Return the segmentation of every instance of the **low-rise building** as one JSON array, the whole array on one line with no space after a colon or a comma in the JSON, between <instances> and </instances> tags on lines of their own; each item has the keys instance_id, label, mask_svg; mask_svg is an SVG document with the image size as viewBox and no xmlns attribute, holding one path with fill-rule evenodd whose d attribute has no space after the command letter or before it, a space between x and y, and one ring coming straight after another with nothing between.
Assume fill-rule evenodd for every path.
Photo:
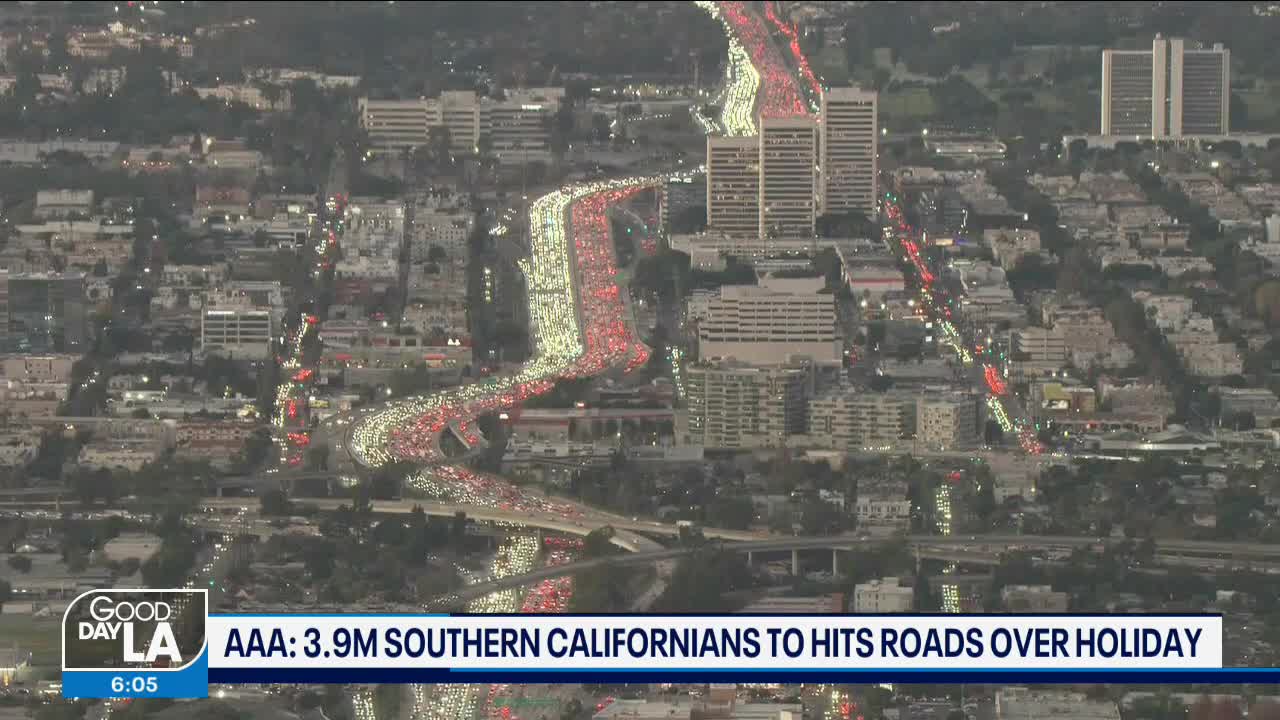
<instances>
[{"instance_id":1,"label":"low-rise building","mask_svg":"<svg viewBox=\"0 0 1280 720\"><path fill-rule=\"evenodd\" d=\"M0 431L0 467L15 468L24 467L35 460L42 442L42 433L36 428L11 425Z\"/></svg>"},{"instance_id":2,"label":"low-rise building","mask_svg":"<svg viewBox=\"0 0 1280 720\"><path fill-rule=\"evenodd\" d=\"M877 534L909 530L911 517L911 501L905 497L905 492L896 496L889 496L877 494L864 494L860 488L855 504L855 513L858 530Z\"/></svg>"},{"instance_id":3,"label":"low-rise building","mask_svg":"<svg viewBox=\"0 0 1280 720\"><path fill-rule=\"evenodd\" d=\"M1063 613L1067 611L1069 598L1068 593L1053 591L1049 585L1008 585L1001 589L1001 598L1004 609L1010 612L1025 613Z\"/></svg>"},{"instance_id":4,"label":"low-rise building","mask_svg":"<svg viewBox=\"0 0 1280 720\"><path fill-rule=\"evenodd\" d=\"M1220 417L1229 425L1230 418L1242 414L1252 415L1259 427L1269 427L1274 420L1280 419L1280 400L1273 391L1267 388L1234 388L1223 386L1216 386L1213 391L1220 401Z\"/></svg>"},{"instance_id":5,"label":"low-rise building","mask_svg":"<svg viewBox=\"0 0 1280 720\"><path fill-rule=\"evenodd\" d=\"M157 536L151 534L130 532L121 534L103 544L103 552L107 560L119 562L129 560L144 562L160 550L162 540Z\"/></svg>"},{"instance_id":6,"label":"low-rise building","mask_svg":"<svg viewBox=\"0 0 1280 720\"><path fill-rule=\"evenodd\" d=\"M41 190L36 192L36 202L33 216L40 220L75 217L89 217L94 211L94 193L90 190L62 190Z\"/></svg>"},{"instance_id":7,"label":"low-rise building","mask_svg":"<svg viewBox=\"0 0 1280 720\"><path fill-rule=\"evenodd\" d=\"M185 457L210 460L216 465L225 465L229 464L258 426L253 423L236 421L209 421L190 420L178 422L176 429L175 455Z\"/></svg>"},{"instance_id":8,"label":"low-rise building","mask_svg":"<svg viewBox=\"0 0 1280 720\"><path fill-rule=\"evenodd\" d=\"M139 470L145 465L158 459L163 448L156 443L147 441L129 442L95 439L81 447L78 462L84 467L93 469L124 470L135 472Z\"/></svg>"},{"instance_id":9,"label":"low-rise building","mask_svg":"<svg viewBox=\"0 0 1280 720\"><path fill-rule=\"evenodd\" d=\"M983 237L984 244L991 249L997 262L1003 269L1008 270L1013 269L1024 256L1037 253L1041 250L1041 239L1038 230L1028 229L991 228L984 230Z\"/></svg>"},{"instance_id":10,"label":"low-rise building","mask_svg":"<svg viewBox=\"0 0 1280 720\"><path fill-rule=\"evenodd\" d=\"M1183 348L1180 353L1187 371L1196 377L1209 378L1220 378L1232 375L1240 375L1243 371L1243 358L1237 346L1233 343L1216 343Z\"/></svg>"},{"instance_id":11,"label":"low-rise building","mask_svg":"<svg viewBox=\"0 0 1280 720\"><path fill-rule=\"evenodd\" d=\"M901 613L910 612L914 605L914 589L900 585L897 577L888 577L855 585L853 597L852 613Z\"/></svg>"},{"instance_id":12,"label":"low-rise building","mask_svg":"<svg viewBox=\"0 0 1280 720\"><path fill-rule=\"evenodd\" d=\"M273 319L271 310L258 308L237 309L205 309L202 315L201 330L201 348L206 352L221 354L234 358L260 359L268 356L273 335Z\"/></svg>"},{"instance_id":13,"label":"low-rise building","mask_svg":"<svg viewBox=\"0 0 1280 720\"><path fill-rule=\"evenodd\" d=\"M1038 688L1006 687L996 691L995 720L1041 720L1048 717L1057 720L1120 720L1121 715L1115 702L1108 700L1091 700L1082 693Z\"/></svg>"},{"instance_id":14,"label":"low-rise building","mask_svg":"<svg viewBox=\"0 0 1280 720\"><path fill-rule=\"evenodd\" d=\"M28 382L50 382L65 383L70 381L74 364L80 359L78 355L68 354L36 355L17 354L0 356L0 374L4 379Z\"/></svg>"}]
</instances>

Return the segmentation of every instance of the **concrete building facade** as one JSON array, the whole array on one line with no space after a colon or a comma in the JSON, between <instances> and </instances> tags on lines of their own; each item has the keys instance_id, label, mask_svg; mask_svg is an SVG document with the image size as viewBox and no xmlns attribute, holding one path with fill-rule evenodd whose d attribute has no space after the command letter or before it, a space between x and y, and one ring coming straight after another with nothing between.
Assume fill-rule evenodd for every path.
<instances>
[{"instance_id":1,"label":"concrete building facade","mask_svg":"<svg viewBox=\"0 0 1280 720\"><path fill-rule=\"evenodd\" d=\"M824 278L786 278L768 275L756 286L725 286L708 303L705 317L698 323L699 357L704 360L734 359L760 365L782 364L794 358L805 357L819 364L831 365L840 363L842 343L837 330L835 296L821 292L824 286Z\"/></svg>"},{"instance_id":2,"label":"concrete building facade","mask_svg":"<svg viewBox=\"0 0 1280 720\"><path fill-rule=\"evenodd\" d=\"M688 434L684 444L702 445L709 448L768 448L785 446L789 436L804 432L808 401L813 389L813 368L804 364L786 366L756 367L734 362L693 364L687 371Z\"/></svg>"},{"instance_id":3,"label":"concrete building facade","mask_svg":"<svg viewBox=\"0 0 1280 720\"><path fill-rule=\"evenodd\" d=\"M755 137L721 137L709 136L707 142L707 221L709 229L721 232L731 237L759 237L760 217L759 205L760 179L759 143Z\"/></svg>"},{"instance_id":4,"label":"concrete building facade","mask_svg":"<svg viewBox=\"0 0 1280 720\"><path fill-rule=\"evenodd\" d=\"M818 138L816 125L811 118L761 118L759 144L760 189L759 206L759 234L765 238L797 238L812 237L815 230L818 188L817 182Z\"/></svg>"},{"instance_id":5,"label":"concrete building facade","mask_svg":"<svg viewBox=\"0 0 1280 720\"><path fill-rule=\"evenodd\" d=\"M821 133L822 183L821 205L823 213L842 213L850 211L860 211L870 218L874 217L877 204L877 190L878 98L876 92L851 87L828 89L822 96L820 122Z\"/></svg>"}]
</instances>

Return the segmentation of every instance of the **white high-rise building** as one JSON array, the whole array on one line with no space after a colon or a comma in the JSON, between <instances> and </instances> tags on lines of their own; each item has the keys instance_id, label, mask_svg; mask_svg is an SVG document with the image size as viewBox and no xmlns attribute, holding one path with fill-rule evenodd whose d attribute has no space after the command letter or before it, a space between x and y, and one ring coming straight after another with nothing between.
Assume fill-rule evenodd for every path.
<instances>
[{"instance_id":1,"label":"white high-rise building","mask_svg":"<svg viewBox=\"0 0 1280 720\"><path fill-rule=\"evenodd\" d=\"M1176 137L1187 135L1224 135L1229 133L1230 77L1230 53L1221 43L1209 48L1186 48L1184 39L1170 39L1170 85L1169 136Z\"/></svg>"},{"instance_id":2,"label":"white high-rise building","mask_svg":"<svg viewBox=\"0 0 1280 720\"><path fill-rule=\"evenodd\" d=\"M757 367L738 362L692 363L687 371L686 394L688 421L686 444L699 444L709 448L746 448L785 447L789 436L803 432L807 413L807 402L813 391L813 370L806 364L782 366Z\"/></svg>"},{"instance_id":3,"label":"white high-rise building","mask_svg":"<svg viewBox=\"0 0 1280 720\"><path fill-rule=\"evenodd\" d=\"M863 212L868 218L874 217L877 199L877 146L878 138L877 93L853 87L824 90L821 106L821 159L822 184L821 207L823 213L840 213L854 210Z\"/></svg>"},{"instance_id":4,"label":"white high-rise building","mask_svg":"<svg viewBox=\"0 0 1280 720\"><path fill-rule=\"evenodd\" d=\"M783 239L812 237L815 233L817 184L817 129L813 118L762 118L760 122L759 149L760 171L759 229L761 237Z\"/></svg>"},{"instance_id":5,"label":"white high-rise building","mask_svg":"<svg viewBox=\"0 0 1280 720\"><path fill-rule=\"evenodd\" d=\"M731 237L759 237L759 214L760 162L758 140L754 137L707 137L707 222L710 229L719 231Z\"/></svg>"},{"instance_id":6,"label":"white high-rise building","mask_svg":"<svg viewBox=\"0 0 1280 720\"><path fill-rule=\"evenodd\" d=\"M802 356L822 365L838 365L841 361L842 342L837 327L835 295L822 292L825 282L823 278L784 278L766 276L759 285L721 287L719 296L709 301L705 317L698 323L699 357L703 359L733 359L758 365L781 364Z\"/></svg>"},{"instance_id":7,"label":"white high-rise building","mask_svg":"<svg viewBox=\"0 0 1280 720\"><path fill-rule=\"evenodd\" d=\"M1163 111L1163 101L1158 106L1153 100L1154 84L1153 53L1145 51L1103 50L1102 59L1102 104L1101 133L1105 135L1122 135L1140 137L1151 137L1155 122L1153 114L1157 106Z\"/></svg>"},{"instance_id":8,"label":"white high-rise building","mask_svg":"<svg viewBox=\"0 0 1280 720\"><path fill-rule=\"evenodd\" d=\"M1177 138L1189 135L1225 135L1229 133L1230 75L1230 52L1219 43L1210 48L1192 47L1182 38L1166 38L1156 35L1151 50L1104 50L1102 55L1101 132L1105 135L1121 135L1139 138Z\"/></svg>"}]
</instances>

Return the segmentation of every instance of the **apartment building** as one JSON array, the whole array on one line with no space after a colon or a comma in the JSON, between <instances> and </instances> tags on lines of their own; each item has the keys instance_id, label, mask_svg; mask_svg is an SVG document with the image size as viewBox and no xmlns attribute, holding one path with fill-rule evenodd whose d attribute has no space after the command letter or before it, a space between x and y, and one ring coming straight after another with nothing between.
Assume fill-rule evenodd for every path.
<instances>
[{"instance_id":1,"label":"apartment building","mask_svg":"<svg viewBox=\"0 0 1280 720\"><path fill-rule=\"evenodd\" d=\"M973 445L977 440L977 424L978 418L977 399L974 395L966 393L941 394L927 394L916 401L916 438L919 445L927 448L948 449Z\"/></svg>"},{"instance_id":2,"label":"apartment building","mask_svg":"<svg viewBox=\"0 0 1280 720\"><path fill-rule=\"evenodd\" d=\"M913 393L898 392L876 393L847 388L815 398L809 404L809 435L816 440L820 439L834 448L852 451L874 448L898 447L910 442L916 430L916 397Z\"/></svg>"},{"instance_id":3,"label":"apartment building","mask_svg":"<svg viewBox=\"0 0 1280 720\"><path fill-rule=\"evenodd\" d=\"M697 444L710 448L760 448L785 447L789 437L804 432L808 401L813 391L813 368L806 364L764 367L755 367L736 362L715 363L694 363L686 371L686 397L688 409L688 434L683 444Z\"/></svg>"}]
</instances>

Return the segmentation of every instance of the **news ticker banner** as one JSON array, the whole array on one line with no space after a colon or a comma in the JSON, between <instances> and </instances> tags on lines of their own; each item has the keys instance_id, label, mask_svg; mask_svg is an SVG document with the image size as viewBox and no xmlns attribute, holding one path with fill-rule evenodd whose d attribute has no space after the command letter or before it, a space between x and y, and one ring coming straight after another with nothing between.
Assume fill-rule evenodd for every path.
<instances>
[{"instance_id":1,"label":"news ticker banner","mask_svg":"<svg viewBox=\"0 0 1280 720\"><path fill-rule=\"evenodd\" d=\"M1223 669L1222 621L1219 615L520 615L207 614L207 593L197 590L100 590L84 594L71 603L64 620L63 696L81 698L122 697L205 698L210 683L719 682L1218 682L1277 680L1280 670Z\"/></svg>"}]
</instances>

